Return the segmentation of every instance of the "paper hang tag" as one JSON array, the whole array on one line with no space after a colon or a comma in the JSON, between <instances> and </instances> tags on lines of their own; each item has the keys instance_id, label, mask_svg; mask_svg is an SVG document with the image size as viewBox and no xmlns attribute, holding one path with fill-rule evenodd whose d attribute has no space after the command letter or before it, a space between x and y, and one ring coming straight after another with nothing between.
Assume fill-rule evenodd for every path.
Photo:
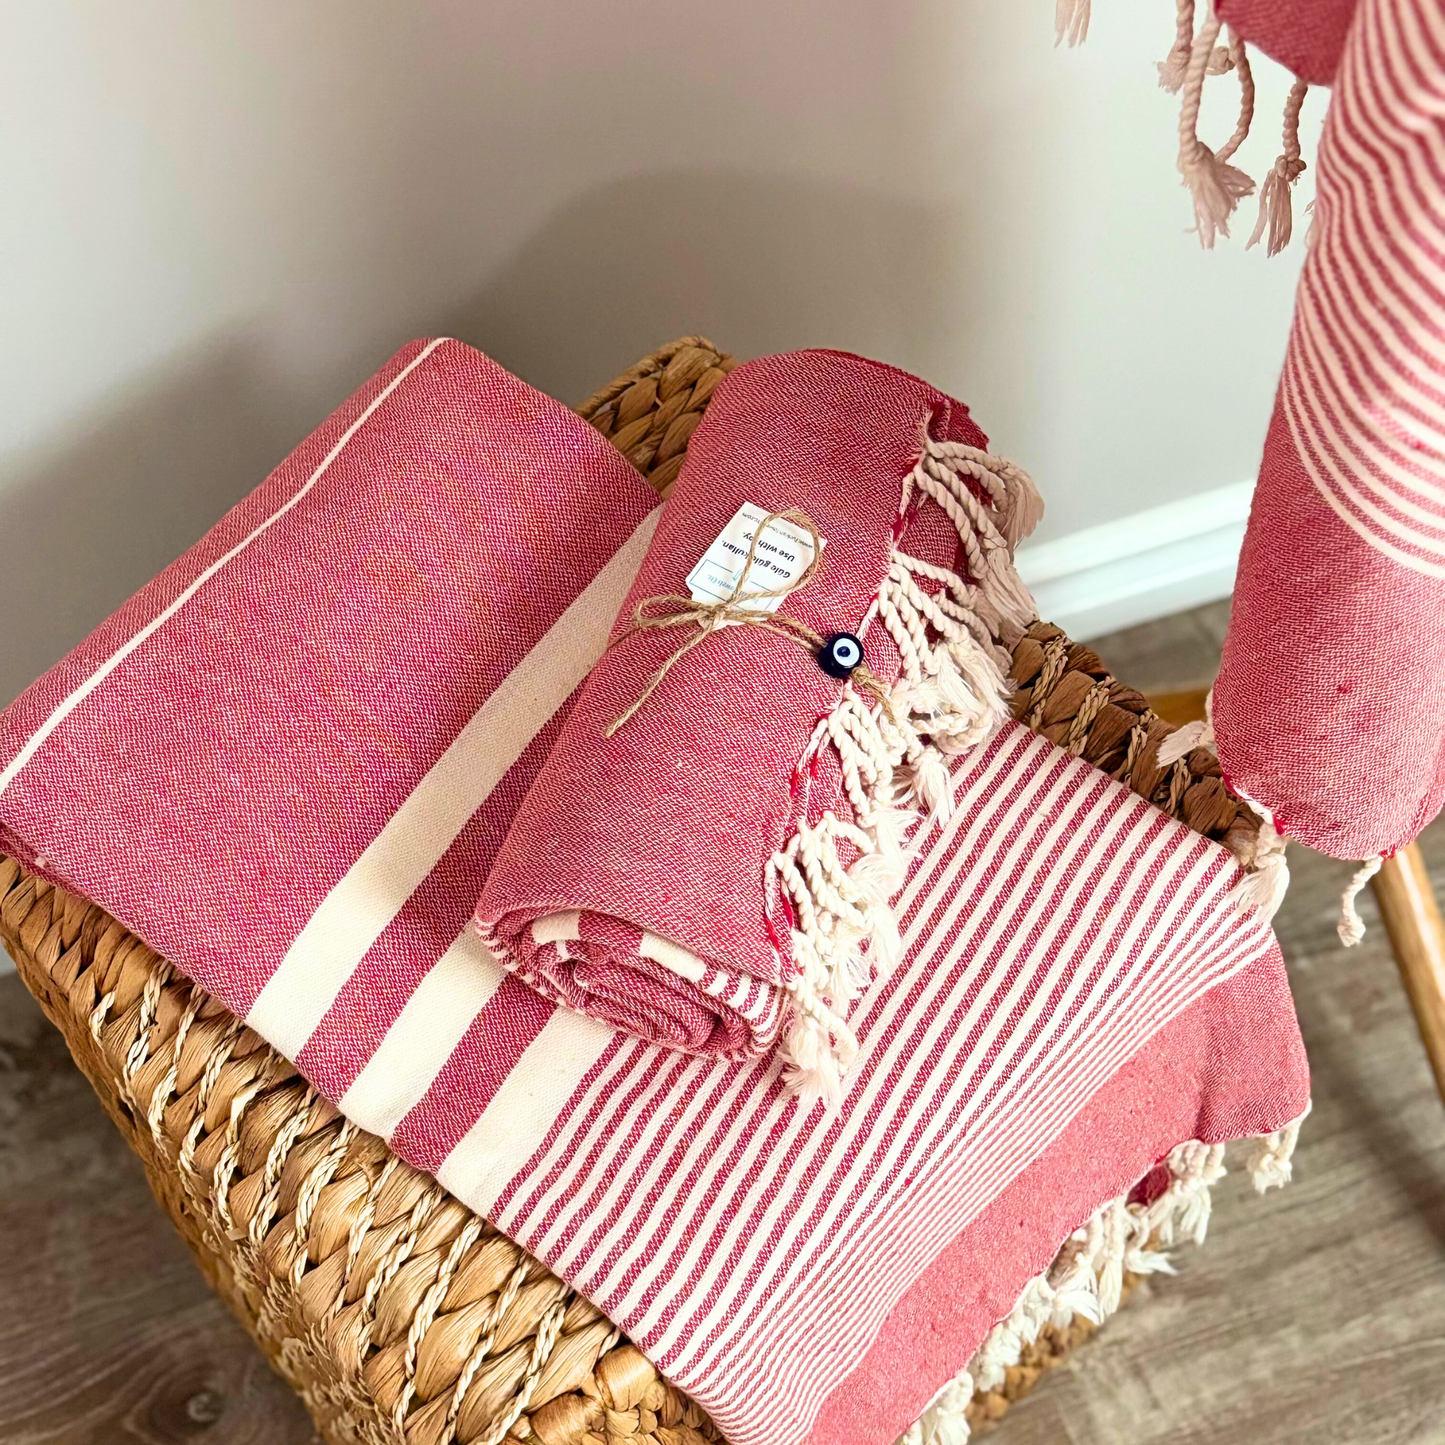
<instances>
[{"instance_id":1,"label":"paper hang tag","mask_svg":"<svg viewBox=\"0 0 1445 1445\"><path fill-rule=\"evenodd\" d=\"M813 561L814 550L812 535L790 522L775 518L761 534L744 592L735 605L770 614L778 609L785 596L753 597L749 594L790 587ZM710 604L725 601L737 585L758 525L769 515L767 509L745 501L686 578L692 599Z\"/></svg>"}]
</instances>

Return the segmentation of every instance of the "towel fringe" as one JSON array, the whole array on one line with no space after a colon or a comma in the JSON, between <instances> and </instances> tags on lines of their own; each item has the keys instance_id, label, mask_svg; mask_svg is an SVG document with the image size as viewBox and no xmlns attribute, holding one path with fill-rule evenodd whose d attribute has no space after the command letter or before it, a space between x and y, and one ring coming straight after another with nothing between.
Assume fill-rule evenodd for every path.
<instances>
[{"instance_id":1,"label":"towel fringe","mask_svg":"<svg viewBox=\"0 0 1445 1445\"><path fill-rule=\"evenodd\" d=\"M921 496L935 502L954 523L971 580L895 549L861 632L875 623L886 631L901 655L900 671L884 708L850 686L816 729L797 768L801 777L825 746L838 760L850 822L827 810L815 822L804 818L766 866L766 898L787 900L795 975L786 984L791 999L781 1047L789 1087L804 1097L837 1102L858 1045L846 1023L846 1010L876 976L890 972L903 950L892 902L905 880L908 864L932 825L950 814L952 797L946 758L990 740L1007 719L1011 649L1036 610L1012 563L1013 539L1028 533L1042 512L1038 492L1022 469L977 448L924 436L919 459L901 488L900 521Z\"/></svg>"},{"instance_id":2,"label":"towel fringe","mask_svg":"<svg viewBox=\"0 0 1445 1445\"><path fill-rule=\"evenodd\" d=\"M1278 1131L1256 1138L1245 1163L1256 1191L1262 1194L1271 1188L1282 1187L1292 1179L1292 1160L1301 1126L1310 1111L1308 1106L1299 1117Z\"/></svg>"},{"instance_id":3,"label":"towel fringe","mask_svg":"<svg viewBox=\"0 0 1445 1445\"><path fill-rule=\"evenodd\" d=\"M1091 16L1091 0L1056 0L1055 22L1056 32L1056 45L1066 43L1071 47L1079 45L1086 39Z\"/></svg>"},{"instance_id":4,"label":"towel fringe","mask_svg":"<svg viewBox=\"0 0 1445 1445\"><path fill-rule=\"evenodd\" d=\"M1256 225L1246 245L1247 250L1266 237L1266 256L1275 256L1287 246L1292 236L1292 188L1307 167L1301 156L1299 133L1300 112L1308 87L1307 82L1297 78L1292 85L1286 101L1283 126L1283 148L1260 189L1259 210Z\"/></svg>"},{"instance_id":5,"label":"towel fringe","mask_svg":"<svg viewBox=\"0 0 1445 1445\"><path fill-rule=\"evenodd\" d=\"M971 1433L966 1413L977 1391L997 1389L1046 1327L1065 1328L1078 1317L1100 1325L1121 1305L1123 1276L1175 1272L1168 1250L1181 1241L1203 1243L1210 1216L1213 1186L1225 1175L1226 1145L1187 1141L1175 1147L1162 1163L1170 1175L1167 1187L1149 1203L1131 1203L1126 1195L1108 1201L1067 1242L1048 1271L1031 1280L1008 1315L989 1332L966 1369L941 1389L917 1421L898 1439L897 1445L967 1445ZM1244 1164L1259 1191L1286 1183L1302 1117L1276 1132L1253 1140Z\"/></svg>"},{"instance_id":6,"label":"towel fringe","mask_svg":"<svg viewBox=\"0 0 1445 1445\"><path fill-rule=\"evenodd\" d=\"M1197 748L1203 748L1218 755L1211 719L1192 721L1181 726L1163 740L1158 750L1157 757L1160 765L1171 765L1183 759Z\"/></svg>"},{"instance_id":7,"label":"towel fringe","mask_svg":"<svg viewBox=\"0 0 1445 1445\"><path fill-rule=\"evenodd\" d=\"M1345 947L1357 946L1361 941L1366 930L1356 904L1357 897L1367 884L1379 871L1385 858L1383 854L1363 861L1351 878L1342 894L1340 919L1337 925L1337 933Z\"/></svg>"},{"instance_id":8,"label":"towel fringe","mask_svg":"<svg viewBox=\"0 0 1445 1445\"><path fill-rule=\"evenodd\" d=\"M1253 803L1262 820L1249 873L1232 894L1237 907L1246 910L1257 910L1266 923L1272 921L1287 892L1290 876L1285 852L1287 840L1276 828L1270 815Z\"/></svg>"},{"instance_id":9,"label":"towel fringe","mask_svg":"<svg viewBox=\"0 0 1445 1445\"><path fill-rule=\"evenodd\" d=\"M1177 94L1184 84L1193 47L1195 11L1194 0L1176 0L1176 34L1174 43L1165 59L1156 63L1160 88L1171 94ZM1206 67L1206 75L1220 75L1228 72L1234 64L1229 45L1217 45L1210 54Z\"/></svg>"},{"instance_id":10,"label":"towel fringe","mask_svg":"<svg viewBox=\"0 0 1445 1445\"><path fill-rule=\"evenodd\" d=\"M1245 879L1234 892L1233 900L1240 909L1258 909L1266 922L1271 921L1283 900L1289 884L1289 873L1285 853L1286 839L1276 828L1272 815L1236 786L1230 785L1237 796L1262 819L1252 858L1241 860L1247 871ZM1160 743L1157 756L1161 765L1175 765L1196 748L1203 748L1218 756L1217 740L1214 731L1211 688L1205 699L1205 718L1187 723L1178 728Z\"/></svg>"},{"instance_id":11,"label":"towel fringe","mask_svg":"<svg viewBox=\"0 0 1445 1445\"><path fill-rule=\"evenodd\" d=\"M1242 199L1253 192L1256 186L1249 176L1227 162L1247 134L1253 111L1253 83L1246 66L1241 72L1241 112L1235 132L1217 154L1198 137L1198 121L1203 85L1223 22L1211 12L1193 39L1181 90L1182 98L1179 125L1180 146L1177 163L1181 178L1193 198L1197 234L1203 247L1212 250L1217 236L1229 237L1228 221ZM1231 38L1229 52L1237 67L1244 54L1243 45Z\"/></svg>"},{"instance_id":12,"label":"towel fringe","mask_svg":"<svg viewBox=\"0 0 1445 1445\"><path fill-rule=\"evenodd\" d=\"M1171 94L1181 94L1179 171L1194 200L1197 233L1204 248L1212 250L1217 236L1229 237L1228 222L1241 199L1257 189L1251 177L1227 163L1249 133L1254 111L1255 89L1246 43L1231 30L1227 44L1217 44L1221 23L1206 0L1206 18L1196 34L1196 0L1176 0L1176 36L1165 59L1156 63L1160 88ZM1299 145L1299 115L1309 84L1299 78L1292 83L1283 114L1283 150L1259 188L1259 214L1246 250L1265 239L1267 256L1275 256L1288 245L1292 235L1292 188L1306 168ZM1239 117L1234 134L1216 153L1198 138L1197 121L1204 79L1234 70L1238 74L1241 90ZM1056 0L1056 44L1068 35L1071 44L1079 43L1087 34L1087 12L1081 29L1074 18L1077 0Z\"/></svg>"}]
</instances>

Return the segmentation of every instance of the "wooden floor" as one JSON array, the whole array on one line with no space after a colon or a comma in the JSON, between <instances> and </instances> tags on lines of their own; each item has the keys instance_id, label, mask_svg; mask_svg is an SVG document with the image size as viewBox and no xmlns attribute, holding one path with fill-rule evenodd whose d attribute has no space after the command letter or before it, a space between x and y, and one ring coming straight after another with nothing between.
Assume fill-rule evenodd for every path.
<instances>
[{"instance_id":1,"label":"wooden floor","mask_svg":"<svg viewBox=\"0 0 1445 1445\"><path fill-rule=\"evenodd\" d=\"M1314 1110L1301 1138L1294 1184L1261 1199L1235 1174L1220 1186L1208 1245L1181 1252L1179 1276L1146 1283L1105 1332L1008 1416L992 1439L1010 1445L1445 1445L1445 1122L1387 946L1368 897L1361 908L1371 929L1360 949L1342 951L1333 930L1347 866L1291 849L1292 887L1277 922L1314 1071ZM142 1174L14 975L0 978L0 1445L300 1445L313 1437L299 1406L205 1287L147 1193ZM1115 673L1147 691L1204 686L1213 672L1226 609L1215 605L1097 643ZM1445 826L1436 823L1422 840L1437 886L1445 896Z\"/></svg>"}]
</instances>

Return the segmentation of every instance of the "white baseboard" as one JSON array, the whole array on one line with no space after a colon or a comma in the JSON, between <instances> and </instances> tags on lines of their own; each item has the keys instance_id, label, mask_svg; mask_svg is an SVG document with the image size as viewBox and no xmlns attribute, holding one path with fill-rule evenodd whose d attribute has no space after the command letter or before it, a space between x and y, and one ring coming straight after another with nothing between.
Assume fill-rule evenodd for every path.
<instances>
[{"instance_id":1,"label":"white baseboard","mask_svg":"<svg viewBox=\"0 0 1445 1445\"><path fill-rule=\"evenodd\" d=\"M1096 637L1230 595L1254 486L1252 481L1221 487L1020 550L1016 558L1022 578L1031 590L1042 618L1063 628L1075 641Z\"/></svg>"}]
</instances>

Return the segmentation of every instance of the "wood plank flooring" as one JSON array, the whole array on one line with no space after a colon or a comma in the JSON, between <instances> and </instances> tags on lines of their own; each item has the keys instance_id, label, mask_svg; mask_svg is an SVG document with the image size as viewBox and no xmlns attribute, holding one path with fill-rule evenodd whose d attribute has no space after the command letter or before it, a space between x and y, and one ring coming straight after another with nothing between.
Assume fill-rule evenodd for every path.
<instances>
[{"instance_id":1,"label":"wood plank flooring","mask_svg":"<svg viewBox=\"0 0 1445 1445\"><path fill-rule=\"evenodd\" d=\"M1445 1445L1445 1122L1372 901L1362 903L1369 931L1360 949L1342 951L1333 929L1347 866L1291 849L1293 884L1277 922L1314 1071L1314 1110L1301 1139L1293 1185L1260 1199L1237 1173L1220 1186L1208 1245L1179 1251L1179 1275L1147 1282L1103 1333L1011 1413L990 1438L1003 1445ZM206 1287L149 1194L142 1173L16 977L0 977L0 1445L303 1445L314 1438L302 1409ZM1220 603L1095 643L1116 674L1147 691L1174 691L1208 684L1228 610ZM1437 886L1445 895L1445 826L1437 822L1421 840Z\"/></svg>"}]
</instances>

